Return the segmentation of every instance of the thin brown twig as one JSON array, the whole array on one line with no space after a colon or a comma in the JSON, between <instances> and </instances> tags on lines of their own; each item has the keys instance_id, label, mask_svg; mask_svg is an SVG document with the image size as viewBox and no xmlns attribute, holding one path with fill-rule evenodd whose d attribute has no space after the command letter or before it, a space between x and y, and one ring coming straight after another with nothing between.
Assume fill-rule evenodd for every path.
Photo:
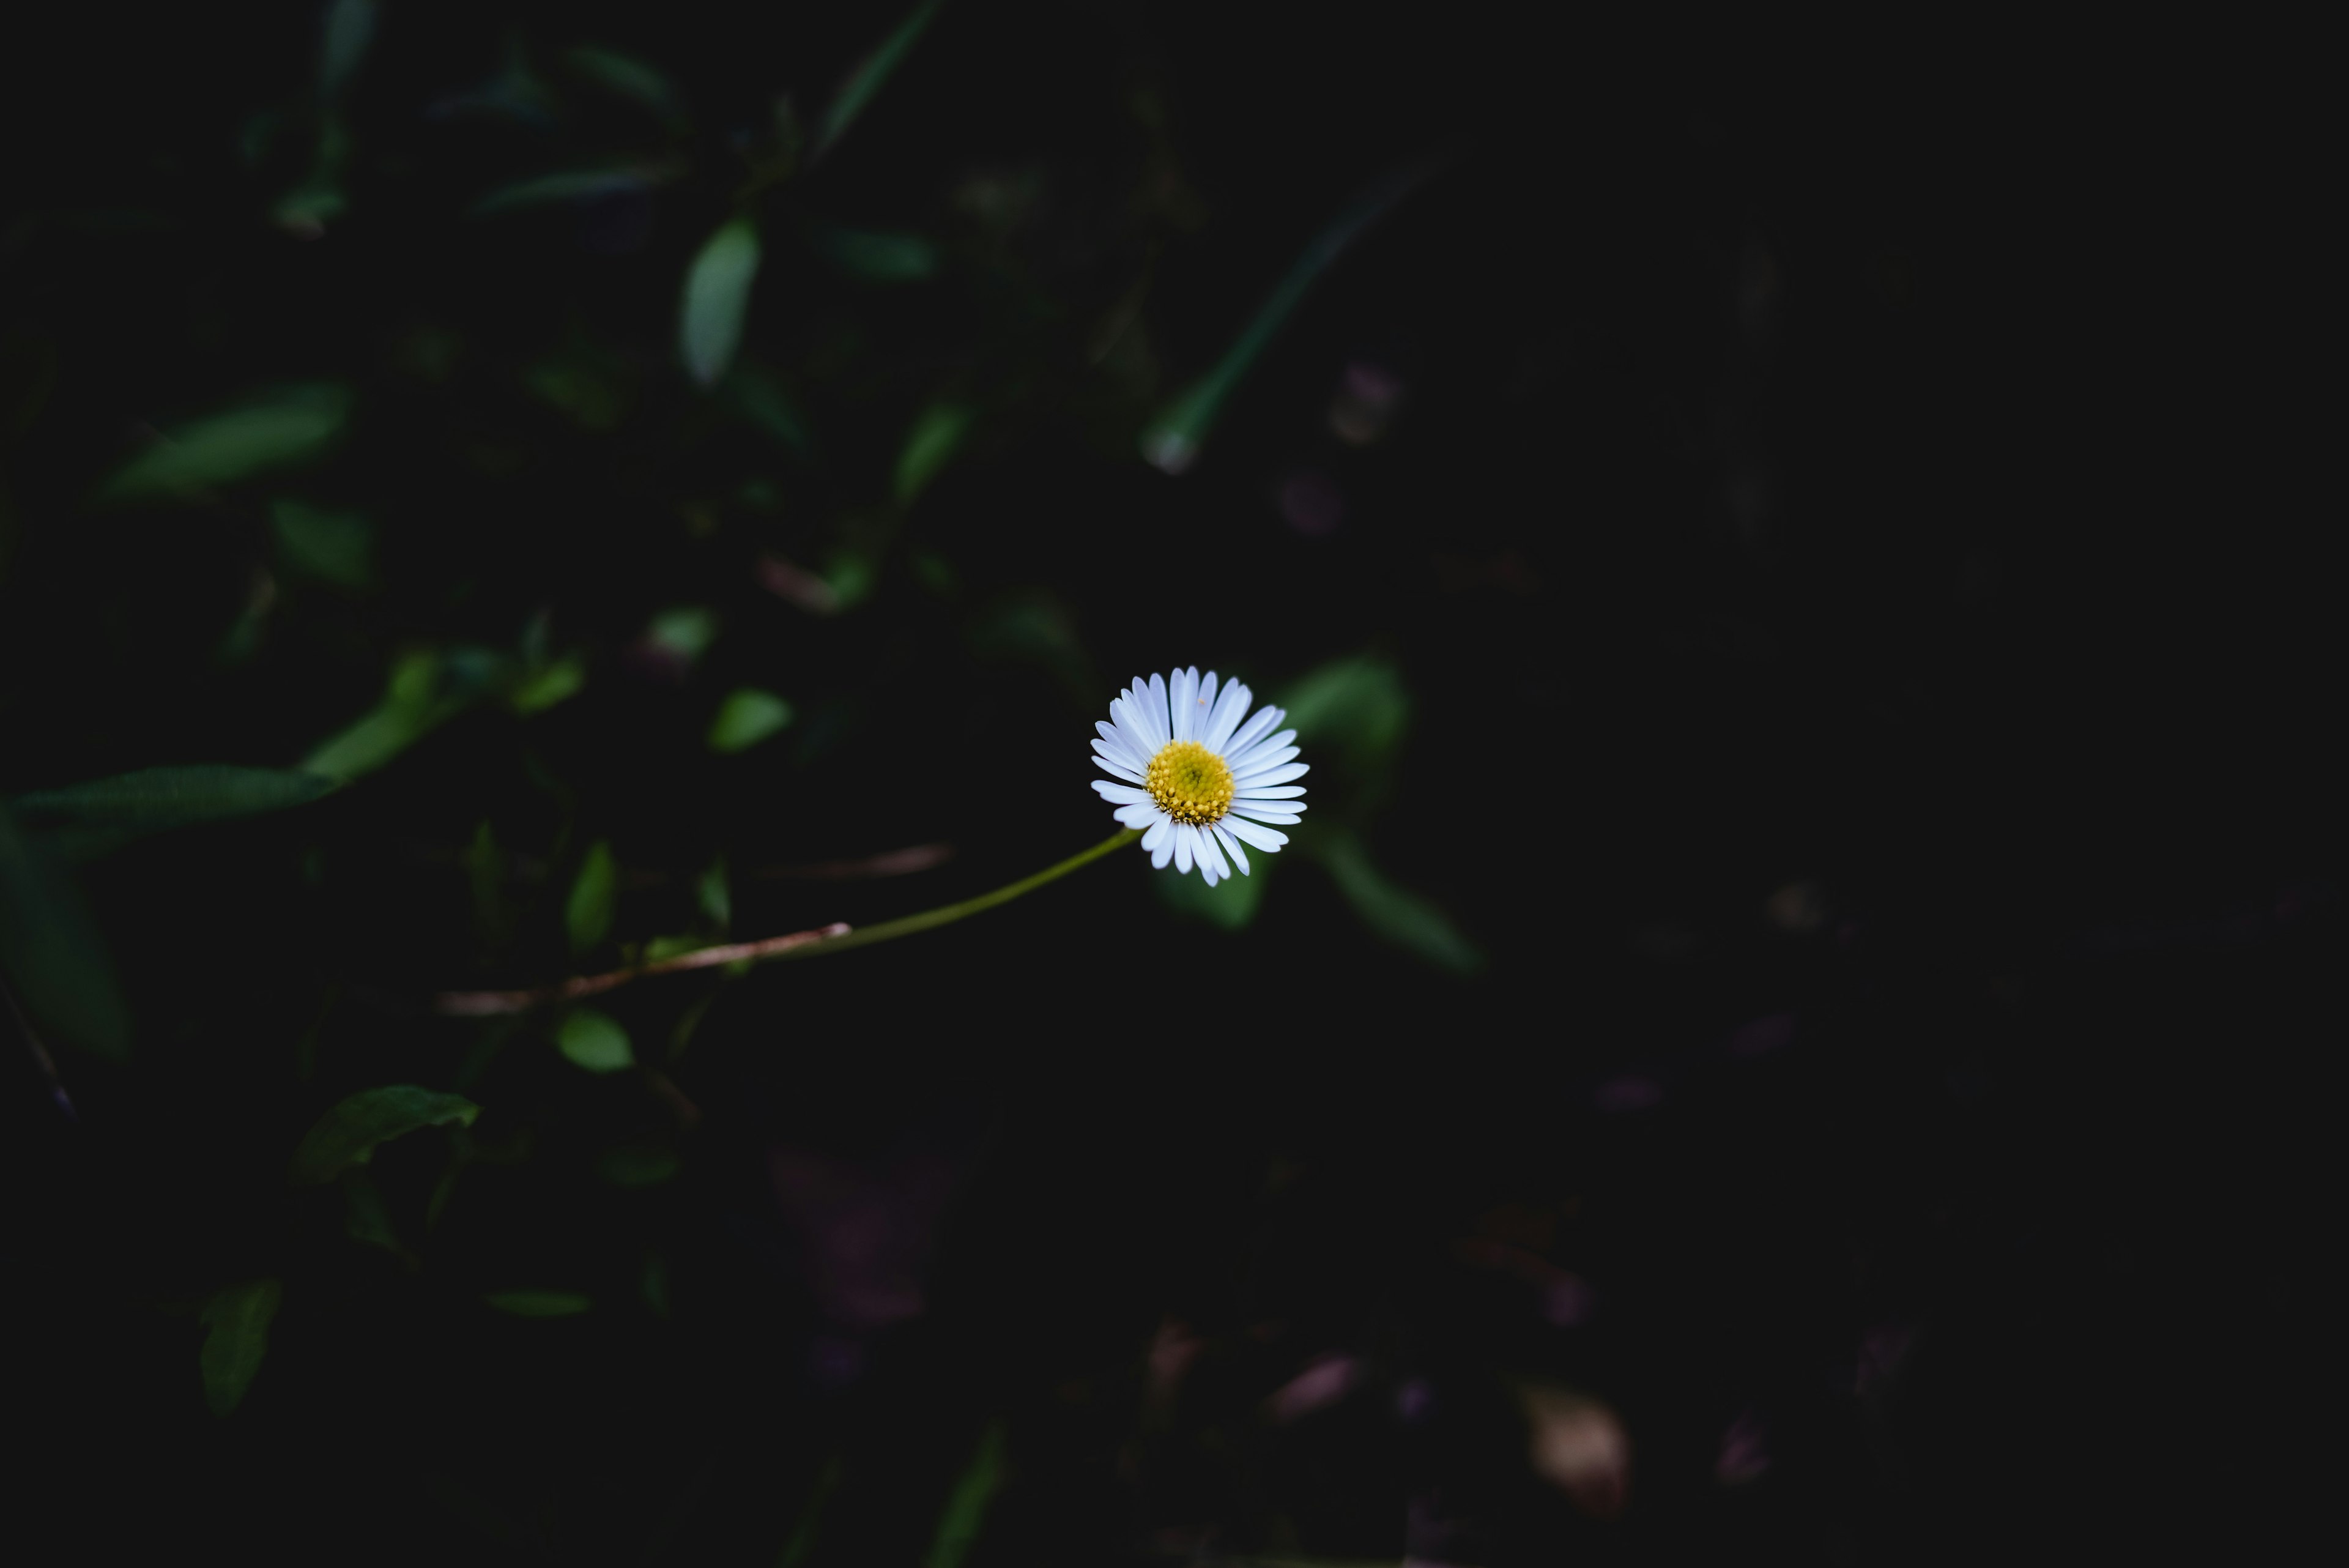
<instances>
[{"instance_id":1,"label":"thin brown twig","mask_svg":"<svg viewBox=\"0 0 2349 1568\"><path fill-rule=\"evenodd\" d=\"M707 968L776 956L791 950L847 935L851 928L844 922L836 922L824 927L753 941L719 945L595 975L577 976L551 985L512 991L440 992L435 1001L435 1011L450 1016L489 1016L515 1013L606 992L642 977Z\"/></svg>"}]
</instances>

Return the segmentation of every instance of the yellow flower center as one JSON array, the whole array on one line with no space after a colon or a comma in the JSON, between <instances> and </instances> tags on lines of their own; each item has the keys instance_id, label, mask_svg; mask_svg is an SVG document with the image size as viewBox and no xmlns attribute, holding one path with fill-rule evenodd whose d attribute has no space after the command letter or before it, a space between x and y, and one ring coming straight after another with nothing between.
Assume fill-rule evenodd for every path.
<instances>
[{"instance_id":1,"label":"yellow flower center","mask_svg":"<svg viewBox=\"0 0 2349 1568\"><path fill-rule=\"evenodd\" d=\"M1169 813L1175 822L1192 826L1206 826L1218 820L1228 811L1234 796L1233 774L1221 757L1198 742L1185 741L1169 743L1149 763L1144 783L1155 804Z\"/></svg>"}]
</instances>

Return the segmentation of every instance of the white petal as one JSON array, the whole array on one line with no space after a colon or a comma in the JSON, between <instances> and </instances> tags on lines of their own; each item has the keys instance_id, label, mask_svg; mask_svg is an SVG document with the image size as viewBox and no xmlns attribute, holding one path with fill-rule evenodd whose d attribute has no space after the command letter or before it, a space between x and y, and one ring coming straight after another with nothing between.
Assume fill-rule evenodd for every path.
<instances>
[{"instance_id":1,"label":"white petal","mask_svg":"<svg viewBox=\"0 0 2349 1568\"><path fill-rule=\"evenodd\" d=\"M1193 670L1174 671L1169 683L1169 701L1172 721L1171 737L1177 742L1190 740L1192 736L1194 701L1197 680L1196 670Z\"/></svg>"},{"instance_id":2,"label":"white petal","mask_svg":"<svg viewBox=\"0 0 2349 1568\"><path fill-rule=\"evenodd\" d=\"M1266 771L1257 772L1235 780L1236 790L1245 790L1264 785L1286 784L1304 775L1309 769L1309 764L1290 762Z\"/></svg>"},{"instance_id":3,"label":"white petal","mask_svg":"<svg viewBox=\"0 0 2349 1568\"><path fill-rule=\"evenodd\" d=\"M1169 710L1169 694L1166 681L1154 672L1150 676L1147 699L1143 705L1145 719L1154 732L1163 737L1159 743L1159 750L1174 738L1168 721Z\"/></svg>"},{"instance_id":4,"label":"white petal","mask_svg":"<svg viewBox=\"0 0 2349 1568\"><path fill-rule=\"evenodd\" d=\"M1231 733L1246 711L1251 694L1248 689L1235 680L1226 683L1222 694L1216 701L1202 741L1212 751L1222 752Z\"/></svg>"},{"instance_id":5,"label":"white petal","mask_svg":"<svg viewBox=\"0 0 2349 1568\"><path fill-rule=\"evenodd\" d=\"M1210 670L1206 674L1195 696L1194 709L1195 719L1193 738L1204 741L1217 700L1218 680L1216 670Z\"/></svg>"},{"instance_id":6,"label":"white petal","mask_svg":"<svg viewBox=\"0 0 2349 1568\"><path fill-rule=\"evenodd\" d=\"M1285 711L1268 705L1256 712L1219 750L1228 762L1232 757L1241 754L1277 724L1285 714Z\"/></svg>"},{"instance_id":7,"label":"white petal","mask_svg":"<svg viewBox=\"0 0 2349 1568\"><path fill-rule=\"evenodd\" d=\"M1097 755L1095 759L1096 765L1118 778L1133 784L1141 784L1145 782L1140 774L1120 763L1112 763L1105 757Z\"/></svg>"},{"instance_id":8,"label":"white petal","mask_svg":"<svg viewBox=\"0 0 2349 1568\"><path fill-rule=\"evenodd\" d=\"M1256 767L1269 764L1276 753L1286 750L1293 756L1296 750L1291 743L1296 738L1296 732L1289 729L1263 741L1243 752L1227 756L1226 762L1236 774L1250 771Z\"/></svg>"},{"instance_id":9,"label":"white petal","mask_svg":"<svg viewBox=\"0 0 2349 1568\"><path fill-rule=\"evenodd\" d=\"M1211 880L1228 879L1234 875L1225 861L1215 835L1211 830L1198 830L1199 847L1198 852L1204 867L1215 873Z\"/></svg>"},{"instance_id":10,"label":"white petal","mask_svg":"<svg viewBox=\"0 0 2349 1568\"><path fill-rule=\"evenodd\" d=\"M1260 816L1302 813L1309 808L1309 803L1300 799L1267 799L1254 795L1236 797L1232 806L1252 815Z\"/></svg>"},{"instance_id":11,"label":"white petal","mask_svg":"<svg viewBox=\"0 0 2349 1568\"><path fill-rule=\"evenodd\" d=\"M1146 829L1160 817L1160 814L1155 803L1146 800L1139 804L1122 805L1112 815L1125 827Z\"/></svg>"},{"instance_id":12,"label":"white petal","mask_svg":"<svg viewBox=\"0 0 2349 1568\"><path fill-rule=\"evenodd\" d=\"M1265 853L1276 853L1281 845L1287 842L1288 836L1271 828L1228 815L1221 823L1237 838Z\"/></svg>"},{"instance_id":13,"label":"white petal","mask_svg":"<svg viewBox=\"0 0 2349 1568\"><path fill-rule=\"evenodd\" d=\"M1246 805L1235 805L1228 815L1256 820L1294 825L1302 819L1294 813L1281 808L1288 803L1252 803Z\"/></svg>"},{"instance_id":14,"label":"white petal","mask_svg":"<svg viewBox=\"0 0 2349 1568\"><path fill-rule=\"evenodd\" d=\"M1201 834L1196 859L1197 869L1206 886L1210 888L1216 886L1218 877L1213 867L1208 863L1206 854L1207 836Z\"/></svg>"},{"instance_id":15,"label":"white petal","mask_svg":"<svg viewBox=\"0 0 2349 1568\"><path fill-rule=\"evenodd\" d=\"M1195 830L1187 825L1177 824L1174 836L1174 858L1178 873L1187 874L1193 869L1195 850Z\"/></svg>"},{"instance_id":16,"label":"white petal","mask_svg":"<svg viewBox=\"0 0 2349 1568\"><path fill-rule=\"evenodd\" d=\"M1174 825L1170 816L1160 812L1155 822L1145 833L1140 843L1143 850L1154 852L1170 839Z\"/></svg>"},{"instance_id":17,"label":"white petal","mask_svg":"<svg viewBox=\"0 0 2349 1568\"><path fill-rule=\"evenodd\" d=\"M1132 734L1111 722L1096 721L1096 730L1120 760L1138 768L1145 768L1150 756L1140 749Z\"/></svg>"},{"instance_id":18,"label":"white petal","mask_svg":"<svg viewBox=\"0 0 2349 1568\"><path fill-rule=\"evenodd\" d=\"M1175 852L1179 838L1179 832L1175 830L1175 826L1169 820L1166 825L1169 830L1152 852L1152 863L1154 869L1164 869Z\"/></svg>"},{"instance_id":19,"label":"white petal","mask_svg":"<svg viewBox=\"0 0 2349 1568\"><path fill-rule=\"evenodd\" d=\"M1112 705L1120 731L1145 761L1164 746L1164 741L1148 723L1146 693L1121 693L1120 700Z\"/></svg>"},{"instance_id":20,"label":"white petal","mask_svg":"<svg viewBox=\"0 0 2349 1568\"><path fill-rule=\"evenodd\" d=\"M1105 780L1092 780L1092 785L1104 799L1115 805L1149 804L1152 800L1146 790Z\"/></svg>"},{"instance_id":21,"label":"white petal","mask_svg":"<svg viewBox=\"0 0 2349 1568\"><path fill-rule=\"evenodd\" d=\"M1292 784L1281 785L1258 785L1237 793L1237 798L1247 799L1292 799L1301 797L1307 793L1304 786Z\"/></svg>"},{"instance_id":22,"label":"white petal","mask_svg":"<svg viewBox=\"0 0 2349 1568\"><path fill-rule=\"evenodd\" d=\"M1270 749L1259 747L1247 760L1229 765L1236 781L1255 777L1294 760L1299 750L1292 744Z\"/></svg>"},{"instance_id":23,"label":"white petal","mask_svg":"<svg viewBox=\"0 0 2349 1568\"><path fill-rule=\"evenodd\" d=\"M1220 822L1214 826L1214 833L1237 867L1240 875L1248 875L1250 868L1246 854L1240 847L1237 838L1234 837L1226 823Z\"/></svg>"}]
</instances>

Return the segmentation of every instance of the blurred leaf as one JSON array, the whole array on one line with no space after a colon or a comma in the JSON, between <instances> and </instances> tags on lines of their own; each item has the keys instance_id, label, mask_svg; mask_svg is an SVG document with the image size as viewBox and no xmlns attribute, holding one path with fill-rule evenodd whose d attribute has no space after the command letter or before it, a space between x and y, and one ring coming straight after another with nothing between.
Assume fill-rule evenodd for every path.
<instances>
[{"instance_id":1,"label":"blurred leaf","mask_svg":"<svg viewBox=\"0 0 2349 1568\"><path fill-rule=\"evenodd\" d=\"M121 466L98 490L98 498L107 501L143 500L179 495L233 483L264 471L285 467L316 456L340 432L347 415L350 397L339 385L317 384L285 389L272 397L200 419L164 437Z\"/></svg>"},{"instance_id":2,"label":"blurred leaf","mask_svg":"<svg viewBox=\"0 0 2349 1568\"><path fill-rule=\"evenodd\" d=\"M739 218L719 228L705 244L689 267L685 286L680 318L680 349L687 369L695 380L705 388L717 384L737 355L751 288L760 263L761 244L750 222Z\"/></svg>"},{"instance_id":3,"label":"blurred leaf","mask_svg":"<svg viewBox=\"0 0 2349 1568\"><path fill-rule=\"evenodd\" d=\"M1222 881L1210 889L1197 875L1157 875L1149 879L1163 901L1181 914L1207 922L1229 932L1243 929L1252 922L1263 899L1265 879L1275 857L1259 853L1250 854L1250 873Z\"/></svg>"},{"instance_id":4,"label":"blurred leaf","mask_svg":"<svg viewBox=\"0 0 2349 1568\"><path fill-rule=\"evenodd\" d=\"M392 1085L359 1091L335 1104L306 1133L289 1164L289 1179L295 1185L310 1186L331 1181L345 1171L367 1163L378 1144L430 1126L471 1127L481 1107L461 1096L409 1085Z\"/></svg>"},{"instance_id":5,"label":"blurred leaf","mask_svg":"<svg viewBox=\"0 0 2349 1568\"><path fill-rule=\"evenodd\" d=\"M916 419L900 451L894 476L894 493L900 505L912 504L959 447L972 419L972 410L961 405L944 401L926 408Z\"/></svg>"},{"instance_id":6,"label":"blurred leaf","mask_svg":"<svg viewBox=\"0 0 2349 1568\"><path fill-rule=\"evenodd\" d=\"M1485 957L1433 903L1393 885L1378 871L1356 837L1342 830L1323 830L1299 841L1330 873L1365 925L1380 937L1407 950L1434 966L1462 976L1482 969Z\"/></svg>"},{"instance_id":7,"label":"blurred leaf","mask_svg":"<svg viewBox=\"0 0 2349 1568\"><path fill-rule=\"evenodd\" d=\"M1224 404L1317 280L1363 231L1382 216L1435 170L1433 162L1421 160L1379 180L1313 240L1218 362L1204 377L1170 402L1145 431L1141 443L1144 459L1172 475L1190 468Z\"/></svg>"},{"instance_id":8,"label":"blurred leaf","mask_svg":"<svg viewBox=\"0 0 2349 1568\"><path fill-rule=\"evenodd\" d=\"M241 1401L265 1358L268 1329L282 1302L282 1281L273 1276L223 1288L207 1300L199 1318L209 1329L198 1358L207 1405L217 1417L228 1416Z\"/></svg>"},{"instance_id":9,"label":"blurred leaf","mask_svg":"<svg viewBox=\"0 0 2349 1568\"><path fill-rule=\"evenodd\" d=\"M761 365L745 361L728 383L728 389L740 416L782 443L797 458L804 461L813 455L813 442L802 417L773 373Z\"/></svg>"},{"instance_id":10,"label":"blurred leaf","mask_svg":"<svg viewBox=\"0 0 2349 1568\"><path fill-rule=\"evenodd\" d=\"M707 743L711 751L725 754L740 753L773 735L790 723L794 712L790 702L771 692L753 688L740 688L730 693L720 706L707 734Z\"/></svg>"},{"instance_id":11,"label":"blurred leaf","mask_svg":"<svg viewBox=\"0 0 2349 1568\"><path fill-rule=\"evenodd\" d=\"M502 662L485 650L458 650L446 655L429 649L403 654L394 664L383 700L370 711L313 751L300 764L304 771L347 782L379 768L466 707L502 672Z\"/></svg>"},{"instance_id":12,"label":"blurred leaf","mask_svg":"<svg viewBox=\"0 0 2349 1568\"><path fill-rule=\"evenodd\" d=\"M585 1071L600 1075L624 1070L636 1064L631 1044L625 1028L608 1015L593 1009L578 1008L568 1013L558 1030L557 1044L565 1058Z\"/></svg>"},{"instance_id":13,"label":"blurred leaf","mask_svg":"<svg viewBox=\"0 0 2349 1568\"><path fill-rule=\"evenodd\" d=\"M1394 666L1374 658L1356 657L1324 663L1288 688L1279 704L1288 711L1283 725L1297 728L1301 742L1343 759L1354 772L1366 777L1374 775L1390 763L1408 725L1411 701Z\"/></svg>"},{"instance_id":14,"label":"blurred leaf","mask_svg":"<svg viewBox=\"0 0 2349 1568\"><path fill-rule=\"evenodd\" d=\"M604 1180L626 1189L642 1189L660 1185L675 1178L681 1167L676 1152L664 1148L625 1146L607 1151L597 1163L597 1171Z\"/></svg>"},{"instance_id":15,"label":"blurred leaf","mask_svg":"<svg viewBox=\"0 0 2349 1568\"><path fill-rule=\"evenodd\" d=\"M898 67L933 19L943 0L923 0L896 29L852 71L823 114L811 161L821 158L844 133Z\"/></svg>"},{"instance_id":16,"label":"blurred leaf","mask_svg":"<svg viewBox=\"0 0 2349 1568\"><path fill-rule=\"evenodd\" d=\"M651 620L645 635L650 643L685 667L696 662L714 641L721 626L716 613L702 607L682 607L663 610Z\"/></svg>"},{"instance_id":17,"label":"blurred leaf","mask_svg":"<svg viewBox=\"0 0 2349 1568\"><path fill-rule=\"evenodd\" d=\"M925 1561L926 1568L958 1568L978 1539L988 1508L1003 1481L1005 1468L1005 1430L1000 1420L991 1423L981 1436L975 1454L951 1493Z\"/></svg>"},{"instance_id":18,"label":"blurred leaf","mask_svg":"<svg viewBox=\"0 0 2349 1568\"><path fill-rule=\"evenodd\" d=\"M652 963L695 950L708 944L704 938L688 933L678 933L653 938L644 944L638 961Z\"/></svg>"},{"instance_id":19,"label":"blurred leaf","mask_svg":"<svg viewBox=\"0 0 2349 1568\"><path fill-rule=\"evenodd\" d=\"M595 46L581 45L569 50L564 61L578 77L650 110L668 124L683 120L683 107L672 84L657 67L628 55Z\"/></svg>"},{"instance_id":20,"label":"blurred leaf","mask_svg":"<svg viewBox=\"0 0 2349 1568\"><path fill-rule=\"evenodd\" d=\"M705 918L718 932L723 933L730 924L730 896L728 872L724 857L719 857L696 879L695 889L698 906Z\"/></svg>"},{"instance_id":21,"label":"blurred leaf","mask_svg":"<svg viewBox=\"0 0 2349 1568\"><path fill-rule=\"evenodd\" d=\"M673 164L636 161L595 168L559 171L509 183L492 191L475 201L469 212L478 217L542 206L588 202L617 196L647 192L674 182L682 171Z\"/></svg>"},{"instance_id":22,"label":"blurred leaf","mask_svg":"<svg viewBox=\"0 0 2349 1568\"><path fill-rule=\"evenodd\" d=\"M374 527L367 518L354 514L326 511L289 498L272 503L271 518L282 561L289 567L350 590L367 588L373 580Z\"/></svg>"},{"instance_id":23,"label":"blurred leaf","mask_svg":"<svg viewBox=\"0 0 2349 1568\"><path fill-rule=\"evenodd\" d=\"M578 1315L592 1310L592 1298L580 1293L538 1290L511 1290L488 1293L482 1298L487 1304L499 1311L518 1316L533 1318L556 1318Z\"/></svg>"},{"instance_id":24,"label":"blurred leaf","mask_svg":"<svg viewBox=\"0 0 2349 1568\"><path fill-rule=\"evenodd\" d=\"M333 99L349 82L364 57L374 33L378 9L375 0L329 0L323 21L320 78L321 98Z\"/></svg>"},{"instance_id":25,"label":"blurred leaf","mask_svg":"<svg viewBox=\"0 0 2349 1568\"><path fill-rule=\"evenodd\" d=\"M99 1055L119 1060L129 1051L129 1022L105 950L71 882L51 863L47 853L17 832L5 810L0 810L0 964L29 1012L65 1038Z\"/></svg>"},{"instance_id":26,"label":"blurred leaf","mask_svg":"<svg viewBox=\"0 0 2349 1568\"><path fill-rule=\"evenodd\" d=\"M827 1460L799 1512L791 1533L779 1557L777 1568L802 1568L813 1550L828 1503L840 1487L843 1467L836 1455Z\"/></svg>"},{"instance_id":27,"label":"blurred leaf","mask_svg":"<svg viewBox=\"0 0 2349 1568\"><path fill-rule=\"evenodd\" d=\"M855 229L830 224L812 224L807 232L811 244L843 273L869 281L889 283L918 282L933 276L938 265L937 249L928 239L916 234Z\"/></svg>"},{"instance_id":28,"label":"blurred leaf","mask_svg":"<svg viewBox=\"0 0 2349 1568\"><path fill-rule=\"evenodd\" d=\"M28 828L39 830L51 847L74 858L96 856L141 836L199 823L270 812L305 804L340 787L335 780L305 773L210 764L155 768L18 797L8 805Z\"/></svg>"},{"instance_id":29,"label":"blurred leaf","mask_svg":"<svg viewBox=\"0 0 2349 1568\"><path fill-rule=\"evenodd\" d=\"M526 675L507 698L514 711L526 717L556 705L576 694L584 686L586 670L584 659L574 656L546 665Z\"/></svg>"},{"instance_id":30,"label":"blurred leaf","mask_svg":"<svg viewBox=\"0 0 2349 1568\"><path fill-rule=\"evenodd\" d=\"M612 927L616 894L616 869L608 841L598 840L587 849L566 899L565 926L574 955L584 953L603 940Z\"/></svg>"}]
</instances>

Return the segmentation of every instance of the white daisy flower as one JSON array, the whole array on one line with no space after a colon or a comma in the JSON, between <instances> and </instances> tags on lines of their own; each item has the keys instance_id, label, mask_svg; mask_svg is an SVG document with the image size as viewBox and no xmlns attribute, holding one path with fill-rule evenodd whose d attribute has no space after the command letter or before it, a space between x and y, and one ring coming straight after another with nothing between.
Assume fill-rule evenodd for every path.
<instances>
[{"instance_id":1,"label":"white daisy flower","mask_svg":"<svg viewBox=\"0 0 2349 1568\"><path fill-rule=\"evenodd\" d=\"M1295 730L1274 731L1285 711L1268 705L1247 716L1253 693L1235 680L1219 689L1214 670L1202 677L1195 667L1133 682L1111 706L1113 722L1097 722L1096 762L1112 779L1092 781L1097 792L1117 807L1115 819L1129 828L1146 830L1140 843L1161 869L1172 860L1182 874L1196 867L1208 886L1250 869L1243 844L1273 854L1288 837L1268 824L1297 824L1306 791L1291 783L1309 770L1296 762Z\"/></svg>"}]
</instances>

